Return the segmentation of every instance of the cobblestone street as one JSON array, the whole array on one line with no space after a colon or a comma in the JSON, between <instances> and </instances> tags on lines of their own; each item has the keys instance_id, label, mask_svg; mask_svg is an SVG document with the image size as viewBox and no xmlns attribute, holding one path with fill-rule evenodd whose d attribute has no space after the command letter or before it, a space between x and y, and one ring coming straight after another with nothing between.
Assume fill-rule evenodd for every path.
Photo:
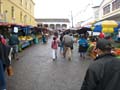
<instances>
[{"instance_id":1,"label":"cobblestone street","mask_svg":"<svg viewBox=\"0 0 120 90\"><path fill-rule=\"evenodd\" d=\"M61 56L58 49L58 59L55 61L52 60L52 52L50 44L50 43L51 38L47 44L42 44L40 41L40 43L27 48L23 51L20 54L20 60L18 61L13 60L12 63L12 65L14 69L14 76L12 76L10 77L6 75L7 77L7 90L80 90L81 85L87 68L92 61L90 58L87 58L87 60L80 60L79 55L77 51L77 46L78 45L74 44L74 47L72 59L71 61L65 60L62 55Z\"/></svg>"}]
</instances>

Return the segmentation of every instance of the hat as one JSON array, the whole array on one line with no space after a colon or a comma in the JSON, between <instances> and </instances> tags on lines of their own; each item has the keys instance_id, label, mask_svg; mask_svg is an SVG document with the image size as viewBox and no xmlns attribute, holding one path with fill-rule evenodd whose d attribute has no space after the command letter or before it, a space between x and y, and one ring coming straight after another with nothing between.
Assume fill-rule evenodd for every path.
<instances>
[{"instance_id":1,"label":"hat","mask_svg":"<svg viewBox=\"0 0 120 90\"><path fill-rule=\"evenodd\" d=\"M111 50L112 49L112 45L110 41L106 39L99 39L96 44L96 48L98 48L102 50Z\"/></svg>"}]
</instances>

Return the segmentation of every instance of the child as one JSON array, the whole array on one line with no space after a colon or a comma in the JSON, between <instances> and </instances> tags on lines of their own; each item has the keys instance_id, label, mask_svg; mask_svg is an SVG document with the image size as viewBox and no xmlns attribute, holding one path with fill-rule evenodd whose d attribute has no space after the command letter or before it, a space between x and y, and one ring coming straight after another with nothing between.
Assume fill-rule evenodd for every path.
<instances>
[{"instance_id":1,"label":"child","mask_svg":"<svg viewBox=\"0 0 120 90\"><path fill-rule=\"evenodd\" d=\"M57 59L57 52L58 44L56 36L55 38L54 36L51 44L51 48L53 49L52 57L53 55L52 59L53 57L53 60Z\"/></svg>"}]
</instances>

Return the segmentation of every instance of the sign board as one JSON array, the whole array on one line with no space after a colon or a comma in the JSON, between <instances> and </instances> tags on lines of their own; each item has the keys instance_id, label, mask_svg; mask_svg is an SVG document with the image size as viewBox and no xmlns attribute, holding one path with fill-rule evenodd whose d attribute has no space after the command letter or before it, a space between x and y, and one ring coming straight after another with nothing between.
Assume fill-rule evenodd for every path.
<instances>
[{"instance_id":1,"label":"sign board","mask_svg":"<svg viewBox=\"0 0 120 90\"><path fill-rule=\"evenodd\" d=\"M14 32L17 33L18 33L18 27L14 27Z\"/></svg>"}]
</instances>

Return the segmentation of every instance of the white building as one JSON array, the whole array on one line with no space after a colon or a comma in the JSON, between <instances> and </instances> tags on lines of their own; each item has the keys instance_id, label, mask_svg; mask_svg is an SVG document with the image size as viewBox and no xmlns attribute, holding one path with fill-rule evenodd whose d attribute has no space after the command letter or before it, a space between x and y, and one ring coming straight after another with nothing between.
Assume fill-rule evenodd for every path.
<instances>
[{"instance_id":1,"label":"white building","mask_svg":"<svg viewBox=\"0 0 120 90\"><path fill-rule=\"evenodd\" d=\"M113 20L120 21L120 0L103 0L100 6L99 11L99 20Z\"/></svg>"},{"instance_id":2,"label":"white building","mask_svg":"<svg viewBox=\"0 0 120 90\"><path fill-rule=\"evenodd\" d=\"M69 19L59 19L49 18L45 19L47 18L43 19L36 19L38 25L42 25L44 28L44 26L48 28L49 29L55 30L59 30L68 29L70 25L70 23Z\"/></svg>"},{"instance_id":3,"label":"white building","mask_svg":"<svg viewBox=\"0 0 120 90\"><path fill-rule=\"evenodd\" d=\"M91 24L91 22L98 21L107 20L111 20L120 21L120 0L103 0L99 6L95 6L91 8L93 8L94 16L90 19L87 20L81 23L83 24L80 25L85 26Z\"/></svg>"}]
</instances>

